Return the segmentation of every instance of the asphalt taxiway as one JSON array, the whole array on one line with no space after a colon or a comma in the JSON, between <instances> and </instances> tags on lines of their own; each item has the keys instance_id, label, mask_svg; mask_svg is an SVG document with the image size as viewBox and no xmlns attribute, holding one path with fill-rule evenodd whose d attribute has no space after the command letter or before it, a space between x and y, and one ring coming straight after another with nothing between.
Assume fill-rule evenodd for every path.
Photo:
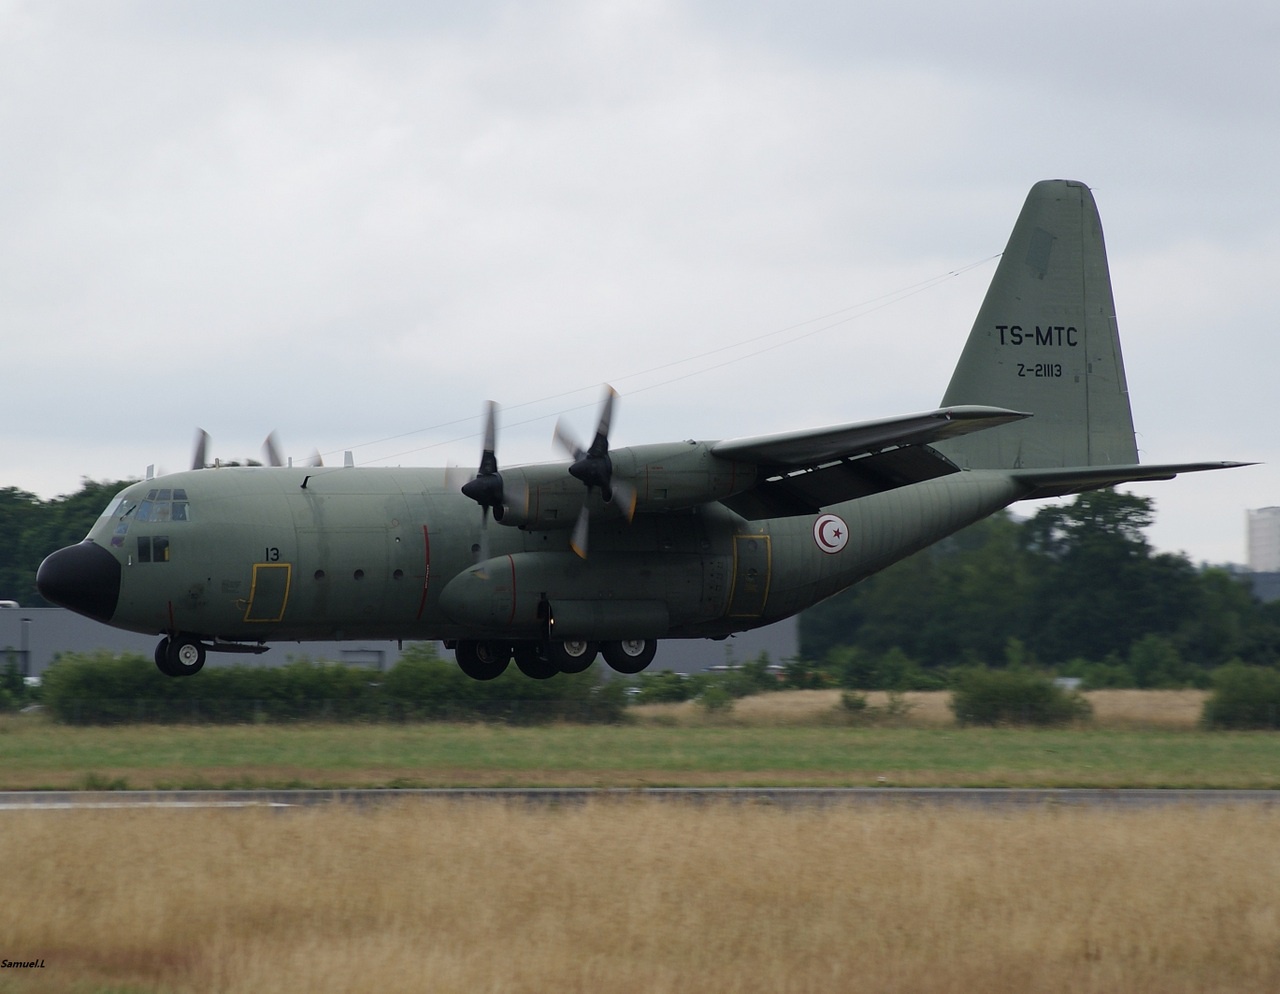
<instances>
[{"instance_id":1,"label":"asphalt taxiway","mask_svg":"<svg viewBox=\"0 0 1280 994\"><path fill-rule=\"evenodd\" d=\"M766 804L787 807L814 807L904 804L937 806L1020 807L1088 806L1114 808L1145 808L1178 805L1197 807L1216 805L1272 806L1280 804L1279 790L952 788L905 788L883 787L849 788L567 788L512 788L228 790L20 791L0 792L0 812L22 810L160 808L298 808L333 804L367 806L406 801L499 802L539 805L561 805L594 802L648 802Z\"/></svg>"}]
</instances>

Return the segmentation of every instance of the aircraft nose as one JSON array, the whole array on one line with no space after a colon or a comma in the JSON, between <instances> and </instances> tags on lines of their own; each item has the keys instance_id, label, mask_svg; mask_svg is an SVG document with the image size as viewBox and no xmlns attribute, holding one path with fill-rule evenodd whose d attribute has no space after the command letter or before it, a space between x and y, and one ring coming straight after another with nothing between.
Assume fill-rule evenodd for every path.
<instances>
[{"instance_id":1,"label":"aircraft nose","mask_svg":"<svg viewBox=\"0 0 1280 994\"><path fill-rule=\"evenodd\" d=\"M49 555L38 568L36 582L38 590L46 600L94 619L106 622L114 615L120 591L121 569L119 562L106 550L92 542L86 541L76 545L63 548Z\"/></svg>"}]
</instances>

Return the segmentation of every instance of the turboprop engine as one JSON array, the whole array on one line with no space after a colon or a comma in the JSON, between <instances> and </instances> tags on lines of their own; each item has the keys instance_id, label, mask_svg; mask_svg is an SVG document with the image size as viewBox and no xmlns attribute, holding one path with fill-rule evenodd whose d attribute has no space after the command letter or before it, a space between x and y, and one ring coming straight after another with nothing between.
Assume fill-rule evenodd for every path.
<instances>
[{"instance_id":1,"label":"turboprop engine","mask_svg":"<svg viewBox=\"0 0 1280 994\"><path fill-rule=\"evenodd\" d=\"M588 492L586 505L592 516L629 519L638 512L662 512L686 510L745 491L757 483L756 466L713 456L707 443L690 442L625 448L612 453L614 492L608 502L599 491ZM557 468L536 466L504 471L504 502L500 516L495 511L494 519L504 525L536 530L574 527L583 504L583 485Z\"/></svg>"}]
</instances>

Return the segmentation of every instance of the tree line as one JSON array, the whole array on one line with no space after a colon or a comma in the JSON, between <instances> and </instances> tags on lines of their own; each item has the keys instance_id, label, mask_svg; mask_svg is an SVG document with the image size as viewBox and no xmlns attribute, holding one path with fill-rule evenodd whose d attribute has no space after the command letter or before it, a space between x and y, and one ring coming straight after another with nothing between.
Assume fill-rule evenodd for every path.
<instances>
[{"instance_id":1,"label":"tree line","mask_svg":"<svg viewBox=\"0 0 1280 994\"><path fill-rule=\"evenodd\" d=\"M79 492L46 500L34 494L14 487L0 488L0 600L15 600L24 606L39 607L51 606L39 595L35 585L36 569L46 556L59 548L81 541L115 494L134 481L94 481L85 479Z\"/></svg>"},{"instance_id":2,"label":"tree line","mask_svg":"<svg viewBox=\"0 0 1280 994\"><path fill-rule=\"evenodd\" d=\"M1048 506L1022 521L1005 512L984 520L805 612L800 619L801 656L853 686L939 686L942 674L953 667L1048 668L1063 676L1078 676L1090 687L1209 686L1211 670L1232 662L1274 668L1280 660L1280 603L1263 604L1253 594L1248 580L1222 567L1196 566L1185 555L1153 551L1144 534L1155 518L1152 499L1109 489L1082 494L1069 503Z\"/></svg>"}]
</instances>

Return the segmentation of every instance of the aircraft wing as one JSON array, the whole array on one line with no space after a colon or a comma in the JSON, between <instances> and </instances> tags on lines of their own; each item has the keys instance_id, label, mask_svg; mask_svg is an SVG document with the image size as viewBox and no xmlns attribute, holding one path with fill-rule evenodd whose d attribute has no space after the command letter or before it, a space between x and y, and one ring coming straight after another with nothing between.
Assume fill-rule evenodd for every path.
<instances>
[{"instance_id":1,"label":"aircraft wing","mask_svg":"<svg viewBox=\"0 0 1280 994\"><path fill-rule=\"evenodd\" d=\"M900 417L793 432L721 441L710 447L714 456L754 463L759 468L760 480L753 489L723 500L724 504L748 519L817 513L824 506L958 472L957 466L927 444L1027 418L1028 414L995 407L962 405Z\"/></svg>"},{"instance_id":2,"label":"aircraft wing","mask_svg":"<svg viewBox=\"0 0 1280 994\"><path fill-rule=\"evenodd\" d=\"M722 441L714 444L710 452L719 457L748 461L771 467L801 468L877 452L891 447L925 444L966 434L1023 419L1032 415L1000 408L971 405L963 405L899 417L763 436Z\"/></svg>"}]
</instances>

